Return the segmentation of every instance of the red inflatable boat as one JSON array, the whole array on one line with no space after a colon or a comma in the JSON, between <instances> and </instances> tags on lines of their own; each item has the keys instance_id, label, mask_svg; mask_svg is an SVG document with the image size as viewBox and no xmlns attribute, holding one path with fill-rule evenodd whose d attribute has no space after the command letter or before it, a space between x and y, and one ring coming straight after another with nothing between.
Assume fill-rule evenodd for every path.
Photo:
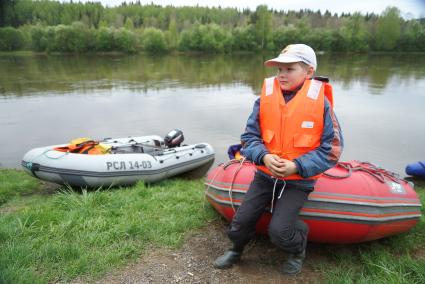
<instances>
[{"instance_id":1,"label":"red inflatable boat","mask_svg":"<svg viewBox=\"0 0 425 284\"><path fill-rule=\"evenodd\" d=\"M327 171L318 181L314 190L300 213L301 218L308 224L310 229L308 239L314 242L342 244L365 242L385 237L407 231L416 225L421 215L421 204L412 184L398 178L394 174L372 164L353 161L340 163L335 167ZM209 173L205 183L206 197L215 209L229 221L233 218L235 210L237 209L253 178L256 168L251 162L241 162L237 160L231 160L226 164L213 168ZM266 234L271 215L266 211L257 224L257 231Z\"/></svg>"}]
</instances>

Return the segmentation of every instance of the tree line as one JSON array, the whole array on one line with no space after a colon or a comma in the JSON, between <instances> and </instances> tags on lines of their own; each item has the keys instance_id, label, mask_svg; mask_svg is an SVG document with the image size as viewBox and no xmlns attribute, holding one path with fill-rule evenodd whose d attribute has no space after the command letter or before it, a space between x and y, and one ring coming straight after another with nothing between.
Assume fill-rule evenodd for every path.
<instances>
[{"instance_id":1,"label":"tree line","mask_svg":"<svg viewBox=\"0 0 425 284\"><path fill-rule=\"evenodd\" d=\"M255 10L230 8L186 7L160 6L152 4L142 5L138 2L123 4L117 7L104 7L99 3L64 3L46 0L37 1L21 0L3 0L0 4L0 50L32 50L42 52L70 52L111 51L134 52L144 51L157 53L174 51L193 52L224 53L243 51L275 51L290 43L301 42L311 45L315 50L326 51L358 52L381 51L399 51L404 52L425 51L425 21L418 19L404 20L400 14L400 10L395 7L389 7L381 14L333 14L328 11L324 13L310 10L292 11L277 11L260 4Z\"/></svg>"}]
</instances>

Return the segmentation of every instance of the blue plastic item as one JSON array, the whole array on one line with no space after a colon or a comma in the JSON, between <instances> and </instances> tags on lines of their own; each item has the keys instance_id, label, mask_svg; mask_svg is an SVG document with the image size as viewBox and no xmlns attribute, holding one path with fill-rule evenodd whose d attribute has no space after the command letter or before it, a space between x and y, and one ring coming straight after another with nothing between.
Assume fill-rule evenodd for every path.
<instances>
[{"instance_id":1,"label":"blue plastic item","mask_svg":"<svg viewBox=\"0 0 425 284\"><path fill-rule=\"evenodd\" d=\"M410 164L407 165L405 170L406 172L406 174L417 177L421 177L425 178L425 161L418 161L418 162Z\"/></svg>"}]
</instances>

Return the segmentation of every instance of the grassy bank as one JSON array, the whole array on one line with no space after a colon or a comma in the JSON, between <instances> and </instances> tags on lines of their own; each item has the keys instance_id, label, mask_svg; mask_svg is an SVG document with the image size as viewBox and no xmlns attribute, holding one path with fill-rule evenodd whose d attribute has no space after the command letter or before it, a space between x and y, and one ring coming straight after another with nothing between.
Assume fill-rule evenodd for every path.
<instances>
[{"instance_id":1,"label":"grassy bank","mask_svg":"<svg viewBox=\"0 0 425 284\"><path fill-rule=\"evenodd\" d=\"M0 283L41 283L63 281L68 281L78 276L96 277L115 267L119 266L143 253L149 247L176 247L181 244L185 233L206 224L208 220L214 219L216 215L210 207L203 207L203 184L201 180L194 181L170 180L151 186L146 186L142 183L130 188L78 193L67 190L48 196L37 195L11 199L0 207ZM22 172L13 172L1 170L0 175L9 185L4 190L18 189L23 192L29 192L38 182L21 183L28 177Z\"/></svg>"},{"instance_id":2,"label":"grassy bank","mask_svg":"<svg viewBox=\"0 0 425 284\"><path fill-rule=\"evenodd\" d=\"M0 170L0 193L4 201L0 208L0 283L32 283L67 282L78 277L85 279L94 279L138 257L149 249L161 247L176 248L181 245L186 233L193 229L201 227L219 216L208 206L203 206L203 181L171 180L148 186L141 183L129 188L87 192L75 192L65 189L50 195L30 194L40 192L44 186L22 172L14 170ZM425 221L423 216L421 222L411 231L397 236L364 244L343 246L310 244L308 257L321 256L311 260L314 269L322 272L324 283L425 283ZM425 187L422 183L416 190L425 204Z\"/></svg>"},{"instance_id":3,"label":"grassy bank","mask_svg":"<svg viewBox=\"0 0 425 284\"><path fill-rule=\"evenodd\" d=\"M9 200L17 196L23 195L31 193L36 192L40 184L36 179L32 178L28 175L26 175L21 171L16 170L12 169L5 169L0 171L0 206L5 203Z\"/></svg>"}]
</instances>

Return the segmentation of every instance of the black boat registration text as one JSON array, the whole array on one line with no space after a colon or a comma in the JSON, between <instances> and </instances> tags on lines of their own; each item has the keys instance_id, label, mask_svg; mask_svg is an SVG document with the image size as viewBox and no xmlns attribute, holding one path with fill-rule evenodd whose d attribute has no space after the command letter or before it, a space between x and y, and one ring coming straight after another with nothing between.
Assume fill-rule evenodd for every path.
<instances>
[{"instance_id":1,"label":"black boat registration text","mask_svg":"<svg viewBox=\"0 0 425 284\"><path fill-rule=\"evenodd\" d=\"M106 166L108 171L115 170L133 170L144 169L148 169L152 168L152 166L151 161L114 161L112 162L106 162Z\"/></svg>"}]
</instances>

